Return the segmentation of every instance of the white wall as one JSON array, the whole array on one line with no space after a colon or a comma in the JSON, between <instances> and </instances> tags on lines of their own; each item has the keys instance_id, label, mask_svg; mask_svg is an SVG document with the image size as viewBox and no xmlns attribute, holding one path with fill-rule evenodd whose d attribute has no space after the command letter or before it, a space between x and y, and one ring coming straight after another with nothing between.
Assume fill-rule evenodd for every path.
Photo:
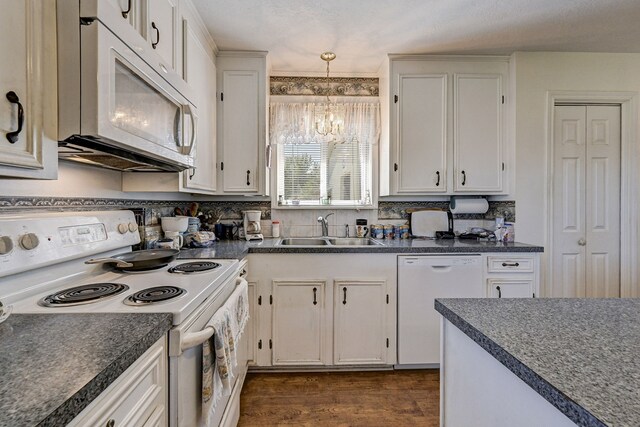
<instances>
[{"instance_id":1,"label":"white wall","mask_svg":"<svg viewBox=\"0 0 640 427\"><path fill-rule=\"evenodd\" d=\"M529 243L548 246L546 239L546 196L547 172L547 91L623 91L640 92L640 54L574 53L552 53L546 52L532 53L518 52L513 55L515 75L516 122L516 179L518 191L516 195L517 240ZM640 135L640 129L636 129L636 135ZM635 121L636 128L640 121Z\"/></svg>"},{"instance_id":2,"label":"white wall","mask_svg":"<svg viewBox=\"0 0 640 427\"><path fill-rule=\"evenodd\" d=\"M120 172L90 166L86 166L69 162L59 161L59 175L57 180L34 180L6 179L0 178L0 197L26 197L30 196L47 197L73 197L96 198L114 198L160 200L188 200L191 196L174 193L126 193L121 191L122 185Z\"/></svg>"}]
</instances>

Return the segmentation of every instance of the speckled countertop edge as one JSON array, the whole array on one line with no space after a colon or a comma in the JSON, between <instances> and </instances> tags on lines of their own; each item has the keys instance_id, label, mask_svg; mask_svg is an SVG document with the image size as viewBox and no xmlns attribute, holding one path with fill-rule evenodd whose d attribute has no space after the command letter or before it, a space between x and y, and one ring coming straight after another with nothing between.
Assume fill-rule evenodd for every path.
<instances>
[{"instance_id":1,"label":"speckled countertop edge","mask_svg":"<svg viewBox=\"0 0 640 427\"><path fill-rule=\"evenodd\" d=\"M131 347L123 351L120 357L119 357L106 367L87 384L52 412L37 425L44 427L53 427L67 424L75 418L81 412L139 358L148 349L166 333L172 327L172 318L171 314L166 314L164 319L158 323L139 341Z\"/></svg>"},{"instance_id":2,"label":"speckled countertop edge","mask_svg":"<svg viewBox=\"0 0 640 427\"><path fill-rule=\"evenodd\" d=\"M540 376L534 371L477 329L464 319L436 299L435 304L435 309L459 329L524 382L577 425L585 427L606 427L607 425Z\"/></svg>"}]
</instances>

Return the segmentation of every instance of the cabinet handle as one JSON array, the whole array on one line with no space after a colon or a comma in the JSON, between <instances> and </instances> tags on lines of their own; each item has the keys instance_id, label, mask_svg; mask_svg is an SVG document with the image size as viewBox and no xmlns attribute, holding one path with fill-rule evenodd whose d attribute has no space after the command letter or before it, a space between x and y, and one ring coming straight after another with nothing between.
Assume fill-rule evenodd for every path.
<instances>
[{"instance_id":1,"label":"cabinet handle","mask_svg":"<svg viewBox=\"0 0 640 427\"><path fill-rule=\"evenodd\" d=\"M398 169L398 164L396 163L394 163L394 171L397 171Z\"/></svg>"},{"instance_id":2,"label":"cabinet handle","mask_svg":"<svg viewBox=\"0 0 640 427\"><path fill-rule=\"evenodd\" d=\"M8 132L6 135L7 140L12 144L18 141L18 134L22 131L24 120L24 110L22 105L17 95L14 91L10 91L6 93L6 97L9 102L13 104L17 104L18 108L18 127L16 131Z\"/></svg>"},{"instance_id":3,"label":"cabinet handle","mask_svg":"<svg viewBox=\"0 0 640 427\"><path fill-rule=\"evenodd\" d=\"M440 172L438 171L436 171L437 180L436 182L436 186L439 186L440 182Z\"/></svg>"},{"instance_id":4,"label":"cabinet handle","mask_svg":"<svg viewBox=\"0 0 640 427\"><path fill-rule=\"evenodd\" d=\"M106 424L106 427L114 427L115 425L115 420L113 419L109 419Z\"/></svg>"},{"instance_id":5,"label":"cabinet handle","mask_svg":"<svg viewBox=\"0 0 640 427\"><path fill-rule=\"evenodd\" d=\"M313 305L317 305L317 289L315 286L313 289Z\"/></svg>"},{"instance_id":6,"label":"cabinet handle","mask_svg":"<svg viewBox=\"0 0 640 427\"><path fill-rule=\"evenodd\" d=\"M248 187L250 184L250 170L247 170L246 175L247 175L247 179L246 184Z\"/></svg>"},{"instance_id":7,"label":"cabinet handle","mask_svg":"<svg viewBox=\"0 0 640 427\"><path fill-rule=\"evenodd\" d=\"M127 5L127 9L121 12L123 17L124 18L126 19L131 10L132 5L132 1L130 0L128 0Z\"/></svg>"},{"instance_id":8,"label":"cabinet handle","mask_svg":"<svg viewBox=\"0 0 640 427\"><path fill-rule=\"evenodd\" d=\"M152 28L156 31L156 43L152 42L152 48L155 49L156 49L158 44L160 40L160 32L158 28L154 22L151 23Z\"/></svg>"},{"instance_id":9,"label":"cabinet handle","mask_svg":"<svg viewBox=\"0 0 640 427\"><path fill-rule=\"evenodd\" d=\"M500 286L496 286L496 290L498 291L498 298L501 298L501 290Z\"/></svg>"},{"instance_id":10,"label":"cabinet handle","mask_svg":"<svg viewBox=\"0 0 640 427\"><path fill-rule=\"evenodd\" d=\"M466 174L464 170L461 171L463 178L463 180L461 184L463 187L466 183Z\"/></svg>"},{"instance_id":11,"label":"cabinet handle","mask_svg":"<svg viewBox=\"0 0 640 427\"><path fill-rule=\"evenodd\" d=\"M346 305L347 301L347 288L345 287L343 287L343 294L344 292L343 301L343 305Z\"/></svg>"},{"instance_id":12,"label":"cabinet handle","mask_svg":"<svg viewBox=\"0 0 640 427\"><path fill-rule=\"evenodd\" d=\"M504 267L518 267L520 264L518 262L512 263L503 262L502 265Z\"/></svg>"},{"instance_id":13,"label":"cabinet handle","mask_svg":"<svg viewBox=\"0 0 640 427\"><path fill-rule=\"evenodd\" d=\"M190 180L193 179L194 176L196 172L196 169L195 168L191 168L190 171L189 178Z\"/></svg>"}]
</instances>

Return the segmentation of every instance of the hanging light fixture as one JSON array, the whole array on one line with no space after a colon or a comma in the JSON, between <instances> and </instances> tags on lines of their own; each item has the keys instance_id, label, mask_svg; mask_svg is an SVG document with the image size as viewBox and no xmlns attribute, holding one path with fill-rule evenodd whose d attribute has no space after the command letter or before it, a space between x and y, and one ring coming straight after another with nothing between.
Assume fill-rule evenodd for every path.
<instances>
[{"instance_id":1,"label":"hanging light fixture","mask_svg":"<svg viewBox=\"0 0 640 427\"><path fill-rule=\"evenodd\" d=\"M324 52L319 57L326 62L326 102L317 104L315 110L315 130L320 135L328 142L338 142L344 130L344 105L331 102L329 95L330 93L330 62L336 58L336 54L332 52Z\"/></svg>"}]
</instances>

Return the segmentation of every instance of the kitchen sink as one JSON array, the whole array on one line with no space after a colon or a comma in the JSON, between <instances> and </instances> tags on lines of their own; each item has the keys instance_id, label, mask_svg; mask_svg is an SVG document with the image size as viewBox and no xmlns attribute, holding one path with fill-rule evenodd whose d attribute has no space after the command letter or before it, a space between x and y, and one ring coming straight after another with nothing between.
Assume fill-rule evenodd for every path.
<instances>
[{"instance_id":1,"label":"kitchen sink","mask_svg":"<svg viewBox=\"0 0 640 427\"><path fill-rule=\"evenodd\" d=\"M378 245L382 245L382 243L369 238L328 238L329 242L333 245L340 246L365 246Z\"/></svg>"},{"instance_id":2,"label":"kitchen sink","mask_svg":"<svg viewBox=\"0 0 640 427\"><path fill-rule=\"evenodd\" d=\"M275 245L290 246L326 246L330 244L326 239L318 238L284 238Z\"/></svg>"},{"instance_id":3,"label":"kitchen sink","mask_svg":"<svg viewBox=\"0 0 640 427\"><path fill-rule=\"evenodd\" d=\"M369 238L284 238L276 243L276 246L373 246L382 245L382 243Z\"/></svg>"}]
</instances>

